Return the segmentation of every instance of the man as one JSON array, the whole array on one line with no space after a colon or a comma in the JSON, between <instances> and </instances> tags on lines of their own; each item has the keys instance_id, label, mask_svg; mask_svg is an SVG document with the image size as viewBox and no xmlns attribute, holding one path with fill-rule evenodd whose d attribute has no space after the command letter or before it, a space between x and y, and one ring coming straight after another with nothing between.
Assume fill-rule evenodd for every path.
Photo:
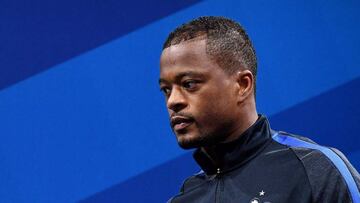
<instances>
[{"instance_id":1,"label":"man","mask_svg":"<svg viewBox=\"0 0 360 203\"><path fill-rule=\"evenodd\" d=\"M184 183L179 194L170 199L169 202L199 203L204 202L249 202L253 203L266 202L360 202L359 188L360 182L359 174L339 151L318 145L306 138L272 130L265 116L257 114L255 102L255 90L257 67L255 51L249 38L242 27L237 23L229 19L221 17L200 17L177 28L169 35L164 45L160 61L160 88L164 93L173 131L176 135L179 144L183 149L198 148L194 153L195 159L202 169L201 172L188 178Z\"/></svg>"}]
</instances>

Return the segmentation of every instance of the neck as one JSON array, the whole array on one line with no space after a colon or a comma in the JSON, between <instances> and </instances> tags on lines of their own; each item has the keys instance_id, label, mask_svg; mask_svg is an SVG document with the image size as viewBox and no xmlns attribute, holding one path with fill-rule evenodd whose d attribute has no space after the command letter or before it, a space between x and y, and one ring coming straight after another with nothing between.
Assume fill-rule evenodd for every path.
<instances>
[{"instance_id":1,"label":"neck","mask_svg":"<svg viewBox=\"0 0 360 203\"><path fill-rule=\"evenodd\" d=\"M258 115L256 111L253 112L245 114L247 115L242 115L241 118L241 122L238 123L237 128L233 129L235 130L229 133L231 134L227 137L228 138L221 143L226 143L231 142L237 139L251 126L255 123L258 118Z\"/></svg>"},{"instance_id":2,"label":"neck","mask_svg":"<svg viewBox=\"0 0 360 203\"><path fill-rule=\"evenodd\" d=\"M259 117L256 110L255 103L256 102L250 102L239 108L243 110L242 111L238 113L238 121L235 125L232 131L229 131L229 135L225 140L218 144L224 143L228 143L238 139L242 134L256 122ZM214 156L213 152L213 148L217 146L216 145L214 146L206 147L202 147L201 150L207 153L211 156L213 157Z\"/></svg>"},{"instance_id":3,"label":"neck","mask_svg":"<svg viewBox=\"0 0 360 203\"><path fill-rule=\"evenodd\" d=\"M251 126L255 123L258 118L258 115L256 109L255 99L251 96L250 98L244 101L244 103L239 104L239 111L237 114L237 121L232 131L229 132L229 136L221 143L225 143L233 141L237 139Z\"/></svg>"}]
</instances>

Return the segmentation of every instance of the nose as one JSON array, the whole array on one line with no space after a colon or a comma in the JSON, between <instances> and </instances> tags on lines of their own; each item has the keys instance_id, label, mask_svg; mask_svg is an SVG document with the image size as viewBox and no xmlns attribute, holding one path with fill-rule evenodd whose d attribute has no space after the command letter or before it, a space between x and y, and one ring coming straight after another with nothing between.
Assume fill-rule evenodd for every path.
<instances>
[{"instance_id":1,"label":"nose","mask_svg":"<svg viewBox=\"0 0 360 203\"><path fill-rule=\"evenodd\" d=\"M167 103L167 107L170 111L171 110L175 112L178 112L185 108L187 106L186 99L180 89L174 87L171 92L170 96L168 98Z\"/></svg>"}]
</instances>

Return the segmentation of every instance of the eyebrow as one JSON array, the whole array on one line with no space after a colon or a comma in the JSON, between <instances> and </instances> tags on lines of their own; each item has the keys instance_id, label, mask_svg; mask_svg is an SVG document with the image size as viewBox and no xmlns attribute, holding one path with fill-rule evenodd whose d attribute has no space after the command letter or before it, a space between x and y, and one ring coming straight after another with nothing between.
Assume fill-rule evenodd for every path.
<instances>
[{"instance_id":1,"label":"eyebrow","mask_svg":"<svg viewBox=\"0 0 360 203\"><path fill-rule=\"evenodd\" d=\"M198 72L190 71L184 71L186 72L182 72L175 76L175 80L178 80L186 76L193 77L203 77L203 74ZM160 78L159 80L159 84L161 83L165 83L168 82L164 79Z\"/></svg>"}]
</instances>

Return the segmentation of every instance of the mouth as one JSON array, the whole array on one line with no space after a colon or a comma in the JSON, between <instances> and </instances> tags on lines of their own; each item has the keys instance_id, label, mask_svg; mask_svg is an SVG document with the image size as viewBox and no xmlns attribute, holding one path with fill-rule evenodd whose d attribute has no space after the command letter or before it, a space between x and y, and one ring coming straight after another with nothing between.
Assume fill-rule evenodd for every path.
<instances>
[{"instance_id":1,"label":"mouth","mask_svg":"<svg viewBox=\"0 0 360 203\"><path fill-rule=\"evenodd\" d=\"M178 132L184 130L194 122L194 119L188 117L178 116L173 116L171 119L171 127L172 127L174 131Z\"/></svg>"}]
</instances>

